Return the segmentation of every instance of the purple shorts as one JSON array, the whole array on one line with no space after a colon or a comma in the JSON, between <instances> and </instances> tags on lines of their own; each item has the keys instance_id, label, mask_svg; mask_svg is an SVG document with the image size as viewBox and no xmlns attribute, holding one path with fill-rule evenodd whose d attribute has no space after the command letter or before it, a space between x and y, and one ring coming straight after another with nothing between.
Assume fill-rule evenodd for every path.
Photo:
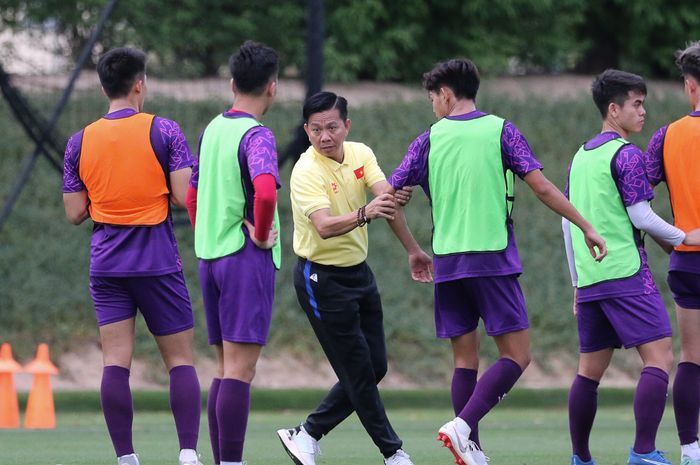
<instances>
[{"instance_id":1,"label":"purple shorts","mask_svg":"<svg viewBox=\"0 0 700 465\"><path fill-rule=\"evenodd\" d=\"M158 276L122 277L100 277L90 276L90 293L94 303L98 325L101 326L135 317L138 309L142 314L151 333L157 336L173 334L190 329L194 326L193 313L188 292L182 271L170 274Z\"/></svg>"},{"instance_id":2,"label":"purple shorts","mask_svg":"<svg viewBox=\"0 0 700 465\"><path fill-rule=\"evenodd\" d=\"M667 281L673 295L674 300L678 306L687 309L700 309L700 275L693 273L681 271L670 271L668 275Z\"/></svg>"},{"instance_id":3,"label":"purple shorts","mask_svg":"<svg viewBox=\"0 0 700 465\"><path fill-rule=\"evenodd\" d=\"M199 266L200 280L207 323L209 345L219 344L223 341L264 345L267 341L272 314L275 286L275 271L270 252L259 249L247 238L244 248L236 254L213 260L200 260Z\"/></svg>"},{"instance_id":4,"label":"purple shorts","mask_svg":"<svg viewBox=\"0 0 700 465\"><path fill-rule=\"evenodd\" d=\"M435 313L436 335L441 338L450 338L460 336L473 331L478 327L479 318L483 319L486 332L489 336L496 336L529 328L527 312L524 298L516 275L506 276L464 278L435 284Z\"/></svg>"},{"instance_id":5,"label":"purple shorts","mask_svg":"<svg viewBox=\"0 0 700 465\"><path fill-rule=\"evenodd\" d=\"M629 348L671 336L672 332L669 317L659 293L643 295L612 298L578 303L577 319L581 353L593 352L607 348L623 346Z\"/></svg>"}]
</instances>

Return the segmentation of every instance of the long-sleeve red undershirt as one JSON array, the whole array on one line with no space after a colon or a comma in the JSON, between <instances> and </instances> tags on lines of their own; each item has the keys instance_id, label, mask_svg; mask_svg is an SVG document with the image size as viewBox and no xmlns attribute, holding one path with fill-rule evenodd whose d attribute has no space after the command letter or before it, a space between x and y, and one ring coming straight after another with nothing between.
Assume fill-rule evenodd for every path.
<instances>
[{"instance_id":1,"label":"long-sleeve red undershirt","mask_svg":"<svg viewBox=\"0 0 700 465\"><path fill-rule=\"evenodd\" d=\"M254 206L253 211L255 230L255 238L261 242L267 240L273 223L277 196L276 182L274 176L270 174L260 174L253 180L254 196ZM186 204L189 217L193 228L194 228L196 219L197 199L197 191L194 187L189 186L186 199Z\"/></svg>"}]
</instances>

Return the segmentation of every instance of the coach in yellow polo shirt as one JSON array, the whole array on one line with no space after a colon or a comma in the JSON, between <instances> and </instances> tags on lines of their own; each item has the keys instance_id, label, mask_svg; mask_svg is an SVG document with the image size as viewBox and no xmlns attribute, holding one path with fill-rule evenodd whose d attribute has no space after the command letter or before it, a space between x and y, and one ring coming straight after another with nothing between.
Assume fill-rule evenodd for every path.
<instances>
[{"instance_id":1,"label":"coach in yellow polo shirt","mask_svg":"<svg viewBox=\"0 0 700 465\"><path fill-rule=\"evenodd\" d=\"M384 193L388 185L371 149L364 144L345 141L351 125L347 115L347 100L330 92L321 92L308 98L303 107L304 127L312 145L301 157L293 169L291 180L291 196L294 221L294 251L299 257L294 280L297 296L327 357L339 380L304 423L295 428L278 430L278 434L287 452L297 465L315 465L315 458L319 450L318 441L354 411L383 456L387 465L412 465L409 456L401 449L402 443L389 422L376 385L387 372L387 359L382 319L382 307L374 276L366 262L368 247L367 223L380 217L389 220L392 229L407 250L413 278L422 282L431 280L431 259L418 246L408 230L401 212L395 204L394 196ZM366 193L369 188L375 196L368 204Z\"/></svg>"}]
</instances>

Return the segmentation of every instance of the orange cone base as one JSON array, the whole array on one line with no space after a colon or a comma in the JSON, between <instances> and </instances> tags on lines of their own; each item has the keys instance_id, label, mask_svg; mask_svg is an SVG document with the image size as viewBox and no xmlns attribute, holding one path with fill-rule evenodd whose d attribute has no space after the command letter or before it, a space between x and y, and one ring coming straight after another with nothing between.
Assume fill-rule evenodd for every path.
<instances>
[{"instance_id":1,"label":"orange cone base","mask_svg":"<svg viewBox=\"0 0 700 465\"><path fill-rule=\"evenodd\" d=\"M9 429L15 429L20 427L19 407L18 400L12 373L0 373L0 428Z\"/></svg>"},{"instance_id":2,"label":"orange cone base","mask_svg":"<svg viewBox=\"0 0 700 465\"><path fill-rule=\"evenodd\" d=\"M25 428L32 429L52 429L56 427L56 421L53 394L52 392L50 374L36 374L33 380L28 400L24 424Z\"/></svg>"}]
</instances>

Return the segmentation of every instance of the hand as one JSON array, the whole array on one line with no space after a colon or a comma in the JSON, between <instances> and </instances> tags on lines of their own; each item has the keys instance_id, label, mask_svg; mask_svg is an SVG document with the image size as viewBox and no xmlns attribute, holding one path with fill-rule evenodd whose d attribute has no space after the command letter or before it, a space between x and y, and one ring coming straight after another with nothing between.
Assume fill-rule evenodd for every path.
<instances>
[{"instance_id":1,"label":"hand","mask_svg":"<svg viewBox=\"0 0 700 465\"><path fill-rule=\"evenodd\" d=\"M266 241L259 241L255 236L255 226L246 219L243 220L243 221L248 230L250 238L257 247L261 249L268 250L272 248L276 244L278 235L278 230L274 228L274 223Z\"/></svg>"},{"instance_id":2,"label":"hand","mask_svg":"<svg viewBox=\"0 0 700 465\"><path fill-rule=\"evenodd\" d=\"M413 280L419 282L428 283L433 281L433 264L432 260L422 249L418 249L415 253L409 253L408 258L409 262L409 266Z\"/></svg>"},{"instance_id":3,"label":"hand","mask_svg":"<svg viewBox=\"0 0 700 465\"><path fill-rule=\"evenodd\" d=\"M692 230L686 233L686 236L684 240L683 239L683 244L689 246L700 246L700 228Z\"/></svg>"},{"instance_id":4,"label":"hand","mask_svg":"<svg viewBox=\"0 0 700 465\"><path fill-rule=\"evenodd\" d=\"M365 214L368 219L383 218L394 220L396 208L395 200L393 195L385 193L374 198L365 208Z\"/></svg>"},{"instance_id":5,"label":"hand","mask_svg":"<svg viewBox=\"0 0 700 465\"><path fill-rule=\"evenodd\" d=\"M576 316L578 312L577 301L577 287L574 287L573 302L573 315Z\"/></svg>"},{"instance_id":6,"label":"hand","mask_svg":"<svg viewBox=\"0 0 700 465\"><path fill-rule=\"evenodd\" d=\"M590 251L591 255L597 262L601 262L607 254L607 249L605 241L591 226L590 230L584 231L584 236L585 242ZM596 255L596 246L599 252Z\"/></svg>"},{"instance_id":7,"label":"hand","mask_svg":"<svg viewBox=\"0 0 700 465\"><path fill-rule=\"evenodd\" d=\"M394 192L394 196L397 203L399 203L402 207L408 204L412 196L413 190L413 186L405 186L400 189Z\"/></svg>"}]
</instances>

